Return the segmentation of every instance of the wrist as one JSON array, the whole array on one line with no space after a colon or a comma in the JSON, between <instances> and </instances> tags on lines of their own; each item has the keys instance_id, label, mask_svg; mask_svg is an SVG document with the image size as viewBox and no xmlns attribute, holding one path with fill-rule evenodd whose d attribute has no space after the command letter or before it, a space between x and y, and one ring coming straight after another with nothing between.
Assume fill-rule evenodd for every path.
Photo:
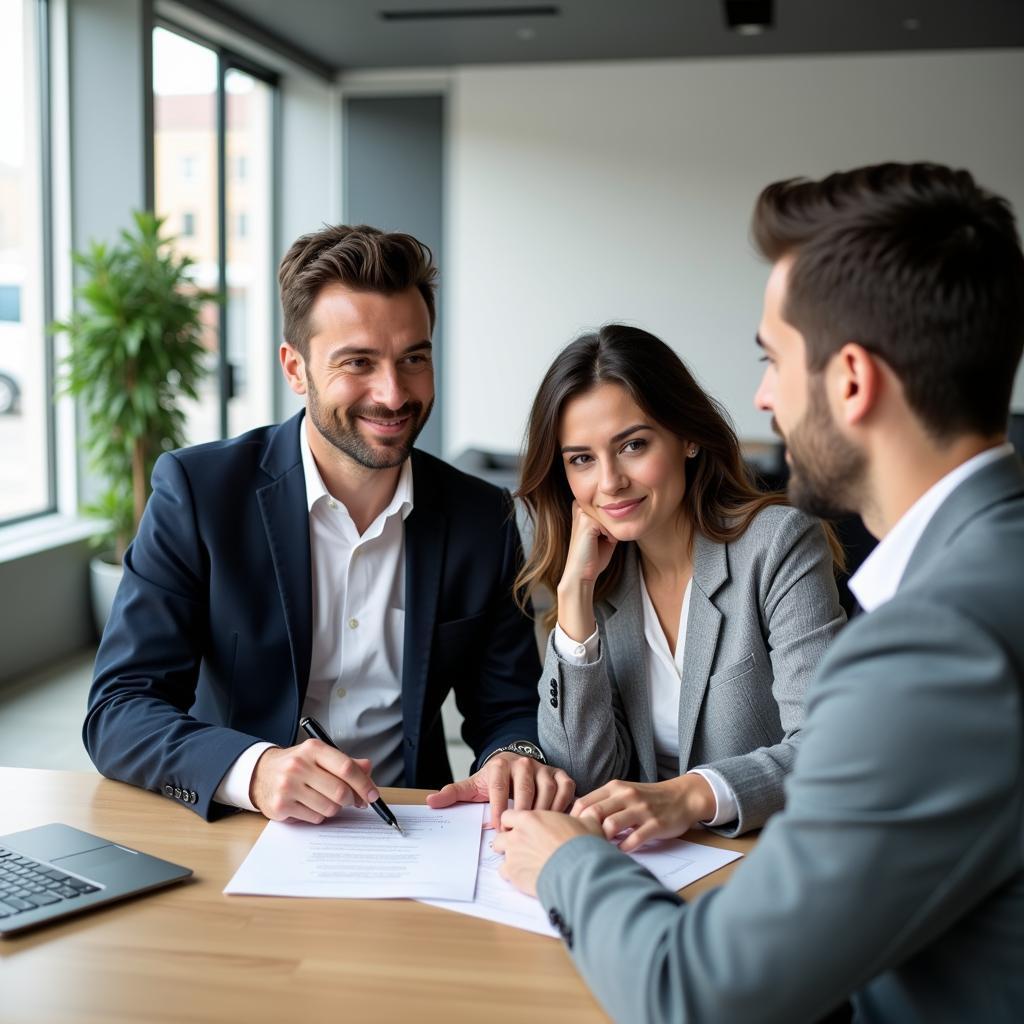
<instances>
[{"instance_id":1,"label":"wrist","mask_svg":"<svg viewBox=\"0 0 1024 1024\"><path fill-rule=\"evenodd\" d=\"M694 821L703 822L714 820L717 810L717 798L711 786L703 775L691 772L679 778L684 787L684 799L688 812Z\"/></svg>"},{"instance_id":2,"label":"wrist","mask_svg":"<svg viewBox=\"0 0 1024 1024\"><path fill-rule=\"evenodd\" d=\"M596 630L596 621L593 608L593 596L594 586L593 582L576 580L568 581L563 580L556 589L557 620L564 633L577 643L584 643Z\"/></svg>"}]
</instances>

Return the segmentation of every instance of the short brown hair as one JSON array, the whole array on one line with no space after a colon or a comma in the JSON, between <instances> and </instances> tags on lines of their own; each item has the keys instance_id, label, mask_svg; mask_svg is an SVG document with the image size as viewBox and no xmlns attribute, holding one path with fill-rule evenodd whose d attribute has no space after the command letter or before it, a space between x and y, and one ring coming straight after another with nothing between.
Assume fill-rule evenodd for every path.
<instances>
[{"instance_id":1,"label":"short brown hair","mask_svg":"<svg viewBox=\"0 0 1024 1024\"><path fill-rule=\"evenodd\" d=\"M409 234L385 231L365 225L336 225L299 237L280 261L278 276L283 314L283 337L306 358L311 335L310 310L321 289L337 282L353 289L392 295L416 287L426 303L432 330L435 322L435 292L438 274L430 248Z\"/></svg>"},{"instance_id":2,"label":"short brown hair","mask_svg":"<svg viewBox=\"0 0 1024 1024\"><path fill-rule=\"evenodd\" d=\"M882 359L901 381L908 403L931 435L940 440L974 431L990 437L1006 429L1014 376L1024 345L1024 260L1012 210L1006 200L978 186L969 172L929 163L887 163L829 175L822 180L792 179L767 186L756 203L751 230L762 255L773 261L794 255L788 280L785 318L804 335L809 370L819 372L843 345L853 340Z\"/></svg>"}]
</instances>

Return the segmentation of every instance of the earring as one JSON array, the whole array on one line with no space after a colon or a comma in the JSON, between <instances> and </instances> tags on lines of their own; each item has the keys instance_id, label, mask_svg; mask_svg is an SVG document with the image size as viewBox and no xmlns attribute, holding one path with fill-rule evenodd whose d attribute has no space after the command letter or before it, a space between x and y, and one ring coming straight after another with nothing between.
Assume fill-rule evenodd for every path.
<instances>
[{"instance_id":1,"label":"earring","mask_svg":"<svg viewBox=\"0 0 1024 1024\"><path fill-rule=\"evenodd\" d=\"M697 455L699 448L695 445L691 445L688 450L687 455L689 458L693 458Z\"/></svg>"}]
</instances>

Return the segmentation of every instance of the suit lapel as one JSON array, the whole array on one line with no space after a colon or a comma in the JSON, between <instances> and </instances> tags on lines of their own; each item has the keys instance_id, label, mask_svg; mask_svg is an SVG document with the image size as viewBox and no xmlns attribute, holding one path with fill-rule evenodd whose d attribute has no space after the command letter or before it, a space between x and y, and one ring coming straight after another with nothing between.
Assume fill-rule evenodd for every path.
<instances>
[{"instance_id":1,"label":"suit lapel","mask_svg":"<svg viewBox=\"0 0 1024 1024\"><path fill-rule=\"evenodd\" d=\"M415 450L412 454L413 480L413 509L405 521L405 573L406 609L402 677L402 708L404 729L407 741L405 751L406 784L414 785L417 750L411 743L418 746L442 573L446 539L445 518L436 494L436 483L425 460Z\"/></svg>"},{"instance_id":2,"label":"suit lapel","mask_svg":"<svg viewBox=\"0 0 1024 1024\"><path fill-rule=\"evenodd\" d=\"M722 615L712 602L713 595L728 578L727 547L697 534L694 544L694 567L686 632L679 706L679 752L680 773L686 772L689 763L696 729L717 647Z\"/></svg>"},{"instance_id":3,"label":"suit lapel","mask_svg":"<svg viewBox=\"0 0 1024 1024\"><path fill-rule=\"evenodd\" d=\"M641 581L637 553L628 551L621 580L605 601L610 607L606 614L603 636L610 667L609 675L616 680L640 767L642 781L650 782L657 781L657 769L654 751L653 722L648 690L646 647L640 591Z\"/></svg>"},{"instance_id":4,"label":"suit lapel","mask_svg":"<svg viewBox=\"0 0 1024 1024\"><path fill-rule=\"evenodd\" d=\"M302 413L278 427L271 436L260 467L273 479L256 492L280 595L290 650L299 708L304 700L310 670L312 619L312 581L308 511L298 432L302 423Z\"/></svg>"}]
</instances>

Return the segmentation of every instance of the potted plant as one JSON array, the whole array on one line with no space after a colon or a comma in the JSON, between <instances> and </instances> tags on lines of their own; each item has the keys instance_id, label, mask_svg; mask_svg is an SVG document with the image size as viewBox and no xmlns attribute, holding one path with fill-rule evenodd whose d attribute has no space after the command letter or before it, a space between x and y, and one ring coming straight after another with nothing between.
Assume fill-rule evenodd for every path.
<instances>
[{"instance_id":1,"label":"potted plant","mask_svg":"<svg viewBox=\"0 0 1024 1024\"><path fill-rule=\"evenodd\" d=\"M134 213L134 230L122 232L117 244L92 243L86 252L72 254L84 277L75 291L76 309L67 320L54 325L54 331L67 334L69 343L61 389L81 402L85 426L82 443L88 455L89 466L103 482L103 491L83 511L104 521L94 541L102 551L91 565L94 616L101 632L121 574L121 560L138 527L148 496L151 471L158 455L186 444L183 398L198 399L197 388L207 369L207 351L201 341L203 304L218 297L195 286L189 271L194 260L173 250L170 238L161 235L163 220L146 211Z\"/></svg>"}]
</instances>

